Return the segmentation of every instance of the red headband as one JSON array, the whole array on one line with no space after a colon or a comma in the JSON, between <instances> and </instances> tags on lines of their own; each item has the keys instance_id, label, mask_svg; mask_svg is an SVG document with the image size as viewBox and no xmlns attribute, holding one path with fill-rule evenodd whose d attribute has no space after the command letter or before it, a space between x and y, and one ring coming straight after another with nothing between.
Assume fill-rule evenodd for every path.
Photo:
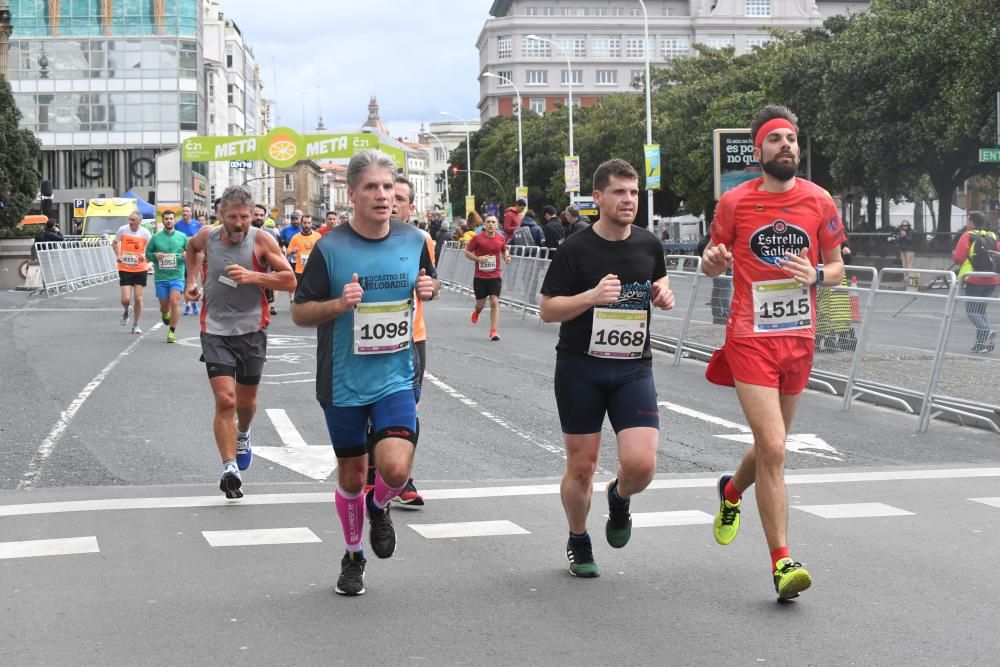
<instances>
[{"instance_id":1,"label":"red headband","mask_svg":"<svg viewBox=\"0 0 1000 667\"><path fill-rule=\"evenodd\" d=\"M798 128L788 120L784 118L774 118L762 125L754 138L754 146L758 148L761 146L765 138L772 132L778 129L789 129L798 134Z\"/></svg>"}]
</instances>

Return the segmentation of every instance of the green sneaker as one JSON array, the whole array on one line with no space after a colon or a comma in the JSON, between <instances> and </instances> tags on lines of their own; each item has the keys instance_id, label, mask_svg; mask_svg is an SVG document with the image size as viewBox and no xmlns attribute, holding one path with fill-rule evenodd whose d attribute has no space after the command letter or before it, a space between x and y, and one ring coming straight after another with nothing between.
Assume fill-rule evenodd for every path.
<instances>
[{"instance_id":1,"label":"green sneaker","mask_svg":"<svg viewBox=\"0 0 1000 667\"><path fill-rule=\"evenodd\" d=\"M803 591L809 588L812 582L810 574L798 562L794 562L791 558L784 558L778 561L773 575L775 588L779 600L784 600L796 598Z\"/></svg>"},{"instance_id":2,"label":"green sneaker","mask_svg":"<svg viewBox=\"0 0 1000 667\"><path fill-rule=\"evenodd\" d=\"M176 335L174 331L172 331L168 330L167 337L167 342L170 343L175 343L176 341Z\"/></svg>"},{"instance_id":3,"label":"green sneaker","mask_svg":"<svg viewBox=\"0 0 1000 667\"><path fill-rule=\"evenodd\" d=\"M740 529L740 511L741 501L733 504L724 498L724 489L727 483L733 476L723 474L718 483L718 493L720 500L720 509L714 520L713 531L717 543L721 545L728 545L736 538Z\"/></svg>"},{"instance_id":4,"label":"green sneaker","mask_svg":"<svg viewBox=\"0 0 1000 667\"><path fill-rule=\"evenodd\" d=\"M617 503L612 501L612 489L617 487L618 479L612 479L606 487L606 493L609 509L609 515L606 524L606 539L613 548L622 548L628 543L631 533L632 521L628 503Z\"/></svg>"},{"instance_id":5,"label":"green sneaker","mask_svg":"<svg viewBox=\"0 0 1000 667\"><path fill-rule=\"evenodd\" d=\"M171 317L169 311L168 312L162 313L161 314L161 318L164 325L169 325Z\"/></svg>"},{"instance_id":6,"label":"green sneaker","mask_svg":"<svg viewBox=\"0 0 1000 667\"><path fill-rule=\"evenodd\" d=\"M566 554L569 561L569 571L571 575L583 578L594 578L600 575L599 569L593 558L592 549L592 545L589 539L585 540L578 540L575 545L572 539L568 541Z\"/></svg>"}]
</instances>

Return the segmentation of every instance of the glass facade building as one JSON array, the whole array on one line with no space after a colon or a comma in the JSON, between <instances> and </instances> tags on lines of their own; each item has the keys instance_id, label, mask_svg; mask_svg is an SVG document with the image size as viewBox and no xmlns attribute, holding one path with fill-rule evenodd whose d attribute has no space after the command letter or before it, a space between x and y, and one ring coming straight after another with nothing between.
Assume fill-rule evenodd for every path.
<instances>
[{"instance_id":1,"label":"glass facade building","mask_svg":"<svg viewBox=\"0 0 1000 667\"><path fill-rule=\"evenodd\" d=\"M74 199L119 195L131 188L146 199L154 194L158 156L177 149L183 140L204 131L204 93L200 74L203 70L200 44L202 0L10 0L13 29L9 55L9 76L16 103L23 116L21 126L34 132L42 142L41 178L52 183L61 218L65 218ZM194 173L183 175L185 200L194 201L198 192L197 171L204 173L204 165L194 165ZM192 165L179 165L179 170L191 172Z\"/></svg>"}]
</instances>

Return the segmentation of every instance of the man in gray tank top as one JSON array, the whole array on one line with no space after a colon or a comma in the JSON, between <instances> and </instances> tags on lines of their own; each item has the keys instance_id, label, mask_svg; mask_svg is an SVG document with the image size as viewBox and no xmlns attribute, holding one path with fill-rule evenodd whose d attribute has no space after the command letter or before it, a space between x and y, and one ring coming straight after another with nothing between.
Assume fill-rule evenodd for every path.
<instances>
[{"instance_id":1,"label":"man in gray tank top","mask_svg":"<svg viewBox=\"0 0 1000 667\"><path fill-rule=\"evenodd\" d=\"M256 397L266 355L266 329L270 318L264 289L293 291L296 286L295 276L274 238L252 226L253 198L246 186L233 185L226 189L218 204L223 223L217 227L203 227L188 243L186 253L188 270L185 297L190 303L199 300L198 277L202 273L203 257L207 268L201 317L202 362L205 362L216 405L214 431L223 466L220 488L228 498L242 498L240 471L247 469L252 461L250 427L256 408Z\"/></svg>"}]
</instances>

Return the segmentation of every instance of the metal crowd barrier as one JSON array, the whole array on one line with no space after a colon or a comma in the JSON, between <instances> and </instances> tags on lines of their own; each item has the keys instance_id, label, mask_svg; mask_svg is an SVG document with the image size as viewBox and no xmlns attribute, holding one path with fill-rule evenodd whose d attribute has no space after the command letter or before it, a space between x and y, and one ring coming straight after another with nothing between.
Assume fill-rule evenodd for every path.
<instances>
[{"instance_id":1,"label":"metal crowd barrier","mask_svg":"<svg viewBox=\"0 0 1000 667\"><path fill-rule=\"evenodd\" d=\"M116 279L118 276L116 255L109 240L102 239L87 239L82 240L55 242L40 242L35 244L35 250L38 260L44 290L46 294L58 293L63 290L72 291Z\"/></svg>"},{"instance_id":2,"label":"metal crowd barrier","mask_svg":"<svg viewBox=\"0 0 1000 667\"><path fill-rule=\"evenodd\" d=\"M1000 289L989 297L966 295L953 272L889 268L877 272L871 267L847 266L841 286L817 288L816 345L811 384L843 398L843 410L848 411L855 399L889 405L919 416L919 431L926 431L932 418L943 418L1000 432L1000 382L1000 334L992 332L1000 329ZM684 358L707 359L724 341L732 290L732 277L724 275L713 278L702 274L700 256L668 255L664 258L676 304L672 311L653 310L651 337L664 349L673 352L672 365L679 365ZM505 269L502 302L529 312L538 312L540 289L549 260L527 256L520 252ZM448 243L437 271L446 286L471 295L473 267L458 243Z\"/></svg>"}]
</instances>

